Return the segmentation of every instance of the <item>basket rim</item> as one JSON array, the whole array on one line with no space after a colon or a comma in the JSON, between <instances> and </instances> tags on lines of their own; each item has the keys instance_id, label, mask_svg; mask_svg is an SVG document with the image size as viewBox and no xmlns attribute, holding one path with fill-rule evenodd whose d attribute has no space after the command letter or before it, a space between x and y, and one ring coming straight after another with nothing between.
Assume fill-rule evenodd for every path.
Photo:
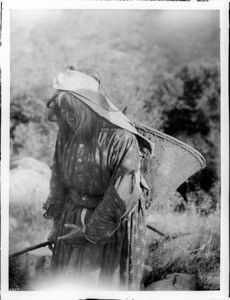
<instances>
[{"instance_id":1,"label":"basket rim","mask_svg":"<svg viewBox=\"0 0 230 300\"><path fill-rule=\"evenodd\" d=\"M191 146L173 137L158 130L152 128L146 125L140 124L142 123L137 123L135 122L134 124L137 128L138 130L138 126L141 129L147 129L158 137L162 139L164 139L174 144L174 145L178 145L178 144L183 148L188 151L194 156L196 157L200 164L202 169L206 167L206 162L204 157L201 153Z\"/></svg>"}]
</instances>

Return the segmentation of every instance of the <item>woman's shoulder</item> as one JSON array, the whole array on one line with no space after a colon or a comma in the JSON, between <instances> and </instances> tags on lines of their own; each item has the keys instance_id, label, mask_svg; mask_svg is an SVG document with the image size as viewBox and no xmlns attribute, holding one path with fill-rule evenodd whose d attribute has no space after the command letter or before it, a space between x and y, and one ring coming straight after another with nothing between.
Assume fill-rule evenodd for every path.
<instances>
[{"instance_id":1,"label":"woman's shoulder","mask_svg":"<svg viewBox=\"0 0 230 300\"><path fill-rule=\"evenodd\" d=\"M108 147L116 147L114 148L121 147L128 147L133 144L139 145L138 144L135 135L128 131L122 128L116 127L112 127L114 128L106 128L103 133L101 143L102 141L104 145Z\"/></svg>"},{"instance_id":2,"label":"woman's shoulder","mask_svg":"<svg viewBox=\"0 0 230 300\"><path fill-rule=\"evenodd\" d=\"M131 140L136 139L136 138L134 134L122 128L116 127L112 127L114 128L108 128L106 129L107 135L114 139L119 140Z\"/></svg>"}]
</instances>

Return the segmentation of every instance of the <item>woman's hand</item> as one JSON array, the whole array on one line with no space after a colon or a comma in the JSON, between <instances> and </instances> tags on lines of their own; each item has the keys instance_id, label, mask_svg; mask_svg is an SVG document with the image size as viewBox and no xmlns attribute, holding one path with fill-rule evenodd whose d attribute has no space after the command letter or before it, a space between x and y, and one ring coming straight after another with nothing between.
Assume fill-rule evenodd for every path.
<instances>
[{"instance_id":1,"label":"woman's hand","mask_svg":"<svg viewBox=\"0 0 230 300\"><path fill-rule=\"evenodd\" d=\"M47 240L52 242L53 243L48 246L48 247L53 253L54 247L53 245L56 243L57 239L57 237L58 231L57 233L57 228L54 226L51 231L47 239Z\"/></svg>"},{"instance_id":2,"label":"woman's hand","mask_svg":"<svg viewBox=\"0 0 230 300\"><path fill-rule=\"evenodd\" d=\"M52 244L47 247L53 252L54 248L54 244L56 244L58 235L59 223L59 218L55 218L53 222L53 227L47 239L47 240L52 242Z\"/></svg>"},{"instance_id":3,"label":"woman's hand","mask_svg":"<svg viewBox=\"0 0 230 300\"><path fill-rule=\"evenodd\" d=\"M74 224L65 224L65 228L71 229L69 233L63 236L57 238L58 241L63 241L72 245L72 247L76 247L82 244L86 241L85 235L83 231L83 227L78 226Z\"/></svg>"}]
</instances>

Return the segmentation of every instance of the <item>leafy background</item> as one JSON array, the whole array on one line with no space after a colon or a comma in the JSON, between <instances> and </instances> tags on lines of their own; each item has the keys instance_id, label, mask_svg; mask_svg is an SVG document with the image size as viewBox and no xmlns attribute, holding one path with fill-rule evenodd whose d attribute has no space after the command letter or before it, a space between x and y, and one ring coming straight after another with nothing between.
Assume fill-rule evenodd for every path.
<instances>
[{"instance_id":1,"label":"leafy background","mask_svg":"<svg viewBox=\"0 0 230 300\"><path fill-rule=\"evenodd\" d=\"M121 109L127 108L126 113L129 118L163 131L193 146L205 156L208 167L194 176L180 188L168 216L168 210L163 209L164 221L156 216L152 222L166 230L165 222L169 224L177 222L178 226L174 228L176 233L181 232L181 228L186 228L191 216L194 223L194 228L203 228L208 241L213 238L215 247L200 255L209 259L209 265L218 270L219 255L220 164L220 121L219 20L218 11L176 10L67 10L11 10L11 122L10 126L11 148L11 161L18 157L30 156L51 165L56 133L57 129L56 124L47 122L45 104L53 92L51 85L52 77L70 65L82 65L93 66L101 73L108 88L110 98ZM205 269L203 264L197 263L197 256L191 257L191 264L196 263L204 273ZM35 218L35 212L26 210L26 220ZM14 212L20 211L14 207L11 214L15 216ZM211 226L212 220L215 220L216 227ZM206 285L199 283L200 289ZM187 218L183 218L181 214L186 214ZM177 210L181 211L178 219ZM161 273L167 272L163 267ZM22 215L22 222L26 222Z\"/></svg>"}]
</instances>

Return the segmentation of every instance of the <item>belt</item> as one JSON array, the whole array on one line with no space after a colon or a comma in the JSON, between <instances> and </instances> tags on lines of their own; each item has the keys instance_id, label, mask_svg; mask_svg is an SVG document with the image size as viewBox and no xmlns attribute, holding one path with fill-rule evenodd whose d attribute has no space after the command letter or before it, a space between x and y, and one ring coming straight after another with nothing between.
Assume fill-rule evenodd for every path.
<instances>
[{"instance_id":1,"label":"belt","mask_svg":"<svg viewBox=\"0 0 230 300\"><path fill-rule=\"evenodd\" d=\"M97 206L100 202L103 196L98 197L100 196L84 195L80 195L78 191L72 189L69 193L69 198L72 202L73 203L80 207L87 208L92 208L92 209L97 207Z\"/></svg>"}]
</instances>

